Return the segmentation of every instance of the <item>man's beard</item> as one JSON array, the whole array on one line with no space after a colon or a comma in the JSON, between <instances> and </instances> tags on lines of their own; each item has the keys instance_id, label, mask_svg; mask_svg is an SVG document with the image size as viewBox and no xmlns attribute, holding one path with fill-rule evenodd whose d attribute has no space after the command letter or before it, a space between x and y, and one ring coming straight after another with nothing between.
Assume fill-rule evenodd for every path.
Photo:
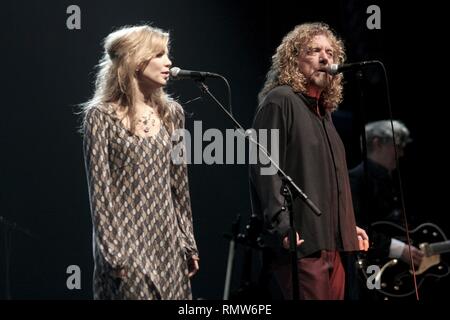
<instances>
[{"instance_id":1,"label":"man's beard","mask_svg":"<svg viewBox=\"0 0 450 320\"><path fill-rule=\"evenodd\" d=\"M323 73L319 72L321 73L314 73L310 79L310 83L319 88L324 89L328 87L330 83L327 74Z\"/></svg>"}]
</instances>

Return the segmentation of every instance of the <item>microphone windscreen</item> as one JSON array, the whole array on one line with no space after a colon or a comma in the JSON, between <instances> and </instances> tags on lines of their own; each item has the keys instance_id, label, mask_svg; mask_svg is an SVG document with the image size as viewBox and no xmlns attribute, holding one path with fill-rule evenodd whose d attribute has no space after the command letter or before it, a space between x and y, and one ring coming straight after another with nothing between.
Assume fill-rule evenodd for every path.
<instances>
[{"instance_id":1,"label":"microphone windscreen","mask_svg":"<svg viewBox=\"0 0 450 320\"><path fill-rule=\"evenodd\" d=\"M170 69L170 75L173 77L177 77L179 73L181 70L181 69L177 67L174 67Z\"/></svg>"}]
</instances>

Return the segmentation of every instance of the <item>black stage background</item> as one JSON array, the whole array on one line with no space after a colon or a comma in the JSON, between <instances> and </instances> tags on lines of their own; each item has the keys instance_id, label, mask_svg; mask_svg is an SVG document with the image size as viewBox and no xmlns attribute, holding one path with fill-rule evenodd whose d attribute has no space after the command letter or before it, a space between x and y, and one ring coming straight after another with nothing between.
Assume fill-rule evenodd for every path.
<instances>
[{"instance_id":1,"label":"black stage background","mask_svg":"<svg viewBox=\"0 0 450 320\"><path fill-rule=\"evenodd\" d=\"M448 164L445 139L448 127L445 115L447 106L447 13L442 4L368 1L313 1L261 0L257 2L192 0L188 1L17 1L7 0L2 3L1 87L2 95L0 178L0 215L32 233L32 238L18 231L11 231L10 254L10 299L90 299L92 267L91 225L82 152L82 140L77 130L80 123L76 105L89 99L93 91L94 67L102 53L101 40L118 26L149 22L171 32L171 55L174 66L220 73L230 80L235 115L246 128L250 127L256 105L256 96L263 83L271 56L284 35L296 25L308 21L323 21L331 25L346 42L348 62L375 59L383 61L388 71L394 117L403 120L411 130L414 143L409 146L402 164L407 212L422 221L436 222L449 234L446 203ZM244 226L249 216L250 207L246 165L206 165L190 165L189 173L195 230L201 255L201 270L193 281L194 297L201 299L221 299L223 291L229 241L222 235L230 231L237 214L241 214ZM347 78L345 100L334 119L346 145L349 166L353 167L360 159L357 133L354 118L360 95L351 74ZM367 71L365 108L369 121L388 117L382 73L376 68ZM207 97L184 106L192 114L187 120L186 128L193 131L193 121L203 120L203 129L217 128L222 131L233 126ZM170 83L168 90L183 103L198 96L200 91L192 81ZM366 27L367 7L375 3L381 8L381 30L370 30ZM66 26L67 6L77 4L81 10L81 30L69 30ZM82 273L81 290L67 290L67 267L71 265L79 266ZM0 298L7 299L5 279L6 253L2 237L0 253ZM233 291L239 287L244 250L238 247L232 286ZM209 88L224 102L226 97L223 83L211 79ZM446 295L442 282L432 288L434 297L443 299Z\"/></svg>"}]
</instances>

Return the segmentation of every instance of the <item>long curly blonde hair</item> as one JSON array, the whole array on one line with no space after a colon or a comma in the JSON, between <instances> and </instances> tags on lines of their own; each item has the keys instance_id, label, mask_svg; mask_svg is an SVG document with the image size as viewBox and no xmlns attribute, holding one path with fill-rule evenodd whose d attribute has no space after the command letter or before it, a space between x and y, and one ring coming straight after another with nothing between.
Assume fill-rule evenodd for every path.
<instances>
[{"instance_id":1,"label":"long curly blonde hair","mask_svg":"<svg viewBox=\"0 0 450 320\"><path fill-rule=\"evenodd\" d=\"M93 98L82 106L85 115L92 108L97 106L113 108L116 115L121 114L130 119L130 132L135 134L136 116L136 110L135 106L136 100L136 85L133 80L136 70L142 67L159 53L167 48L169 44L169 34L157 28L146 25L139 26L125 26L109 34L104 41L104 53L97 67L98 70L95 82L95 90ZM159 88L152 93L150 97L150 101L156 108L166 128L172 132L176 108L175 104L163 88Z\"/></svg>"},{"instance_id":2,"label":"long curly blonde hair","mask_svg":"<svg viewBox=\"0 0 450 320\"><path fill-rule=\"evenodd\" d=\"M266 80L264 85L258 96L259 103L261 103L269 91L277 86L284 85L289 85L295 92L306 93L306 78L300 71L298 65L298 56L305 53L314 36L322 35L328 38L334 51L334 63L341 64L345 61L345 52L343 42L336 36L328 25L320 22L315 23L306 23L297 26L285 36L272 57L272 64L266 76ZM342 100L342 84L343 76L340 74L333 77L329 86L323 91L320 99L322 104L328 109L336 109L338 105Z\"/></svg>"}]
</instances>

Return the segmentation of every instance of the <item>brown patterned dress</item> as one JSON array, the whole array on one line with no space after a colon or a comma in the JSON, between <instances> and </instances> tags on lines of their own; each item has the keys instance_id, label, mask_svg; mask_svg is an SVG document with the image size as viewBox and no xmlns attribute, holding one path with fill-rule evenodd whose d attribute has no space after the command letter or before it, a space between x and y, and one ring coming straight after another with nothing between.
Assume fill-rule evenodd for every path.
<instances>
[{"instance_id":1,"label":"brown patterned dress","mask_svg":"<svg viewBox=\"0 0 450 320\"><path fill-rule=\"evenodd\" d=\"M174 145L168 132L163 125L155 136L145 138L130 134L121 124L110 106L97 106L87 112L84 124L84 151L93 226L94 259L95 263L93 285L95 299L192 299L187 263L188 258L198 254L193 231L186 164L176 165L172 163L171 154ZM181 106L177 105L177 117L174 128L184 128L184 116ZM117 270L125 269L125 276L116 279Z\"/></svg>"}]
</instances>

